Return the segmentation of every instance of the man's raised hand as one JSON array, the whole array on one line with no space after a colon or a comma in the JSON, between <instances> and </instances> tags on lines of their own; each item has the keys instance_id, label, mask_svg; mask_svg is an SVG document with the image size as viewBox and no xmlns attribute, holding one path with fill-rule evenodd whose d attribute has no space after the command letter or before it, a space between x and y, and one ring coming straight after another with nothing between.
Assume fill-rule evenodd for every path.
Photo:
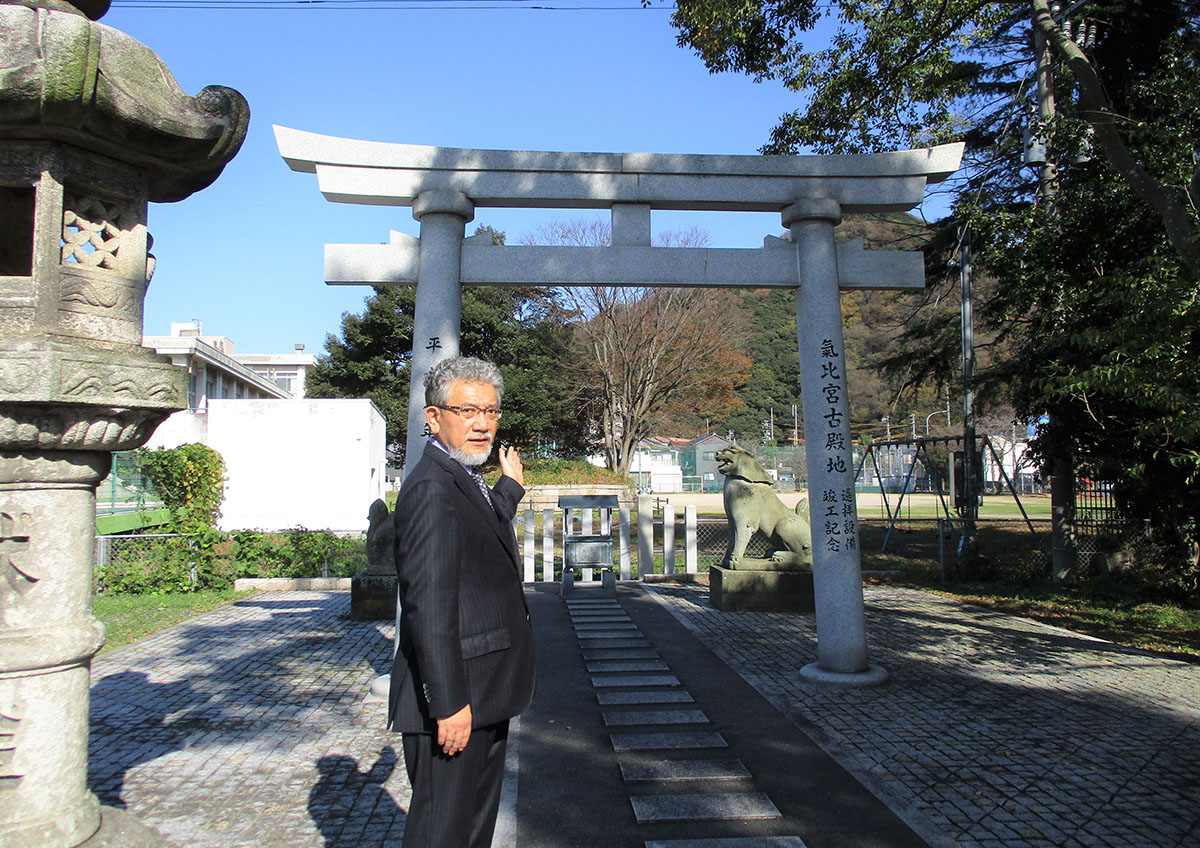
<instances>
[{"instance_id":1,"label":"man's raised hand","mask_svg":"<svg viewBox=\"0 0 1200 848\"><path fill-rule=\"evenodd\" d=\"M508 446L500 449L498 456L502 474L511 478L524 488L523 464L516 447Z\"/></svg>"}]
</instances>

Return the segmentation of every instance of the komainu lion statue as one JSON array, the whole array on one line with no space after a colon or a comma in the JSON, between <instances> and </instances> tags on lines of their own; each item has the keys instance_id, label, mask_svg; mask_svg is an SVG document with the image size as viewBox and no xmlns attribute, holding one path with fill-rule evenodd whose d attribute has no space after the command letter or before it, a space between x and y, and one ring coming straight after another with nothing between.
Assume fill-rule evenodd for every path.
<instances>
[{"instance_id":1,"label":"komainu lion statue","mask_svg":"<svg viewBox=\"0 0 1200 848\"><path fill-rule=\"evenodd\" d=\"M723 499L730 528L727 550L723 564L728 569L748 568L790 570L810 569L812 565L811 531L807 514L807 498L800 500L794 512L785 506L772 488L772 480L759 463L747 450L737 446L731 446L716 452L717 469L724 476ZM746 547L754 533L759 530L766 535L773 549L766 561L748 561L744 559Z\"/></svg>"}]
</instances>

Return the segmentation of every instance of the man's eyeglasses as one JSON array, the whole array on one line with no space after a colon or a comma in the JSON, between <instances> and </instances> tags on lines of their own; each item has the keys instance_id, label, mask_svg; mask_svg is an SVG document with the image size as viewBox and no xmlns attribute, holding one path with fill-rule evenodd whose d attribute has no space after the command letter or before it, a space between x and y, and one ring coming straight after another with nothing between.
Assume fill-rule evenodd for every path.
<instances>
[{"instance_id":1,"label":"man's eyeglasses","mask_svg":"<svg viewBox=\"0 0 1200 848\"><path fill-rule=\"evenodd\" d=\"M467 420L472 420L482 414L488 421L495 421L500 419L502 415L502 410L498 407L487 407L483 408L471 405L464 406L439 406L438 408L452 412Z\"/></svg>"}]
</instances>

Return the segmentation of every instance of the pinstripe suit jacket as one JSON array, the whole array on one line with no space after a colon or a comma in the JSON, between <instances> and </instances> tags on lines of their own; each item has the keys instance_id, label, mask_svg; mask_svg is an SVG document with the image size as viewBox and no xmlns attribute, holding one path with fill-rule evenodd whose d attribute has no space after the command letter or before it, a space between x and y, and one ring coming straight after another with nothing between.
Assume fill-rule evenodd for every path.
<instances>
[{"instance_id":1,"label":"pinstripe suit jacket","mask_svg":"<svg viewBox=\"0 0 1200 848\"><path fill-rule=\"evenodd\" d=\"M397 732L436 732L436 718L450 715L470 704L474 728L490 725L517 715L531 702L534 686L533 638L522 586L516 542L511 523L524 489L512 479L503 476L492 491L493 506L489 505L473 479L459 463L431 444L426 446L423 456L403 483L394 514L396 564L401 602L400 645L392 666L388 725Z\"/></svg>"}]
</instances>

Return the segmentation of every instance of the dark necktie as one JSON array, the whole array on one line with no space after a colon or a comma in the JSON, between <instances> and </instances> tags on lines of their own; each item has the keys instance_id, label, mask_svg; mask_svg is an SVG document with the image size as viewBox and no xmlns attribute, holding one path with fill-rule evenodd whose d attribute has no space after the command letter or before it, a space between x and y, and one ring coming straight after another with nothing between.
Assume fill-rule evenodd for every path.
<instances>
[{"instance_id":1,"label":"dark necktie","mask_svg":"<svg viewBox=\"0 0 1200 848\"><path fill-rule=\"evenodd\" d=\"M490 507L492 504L492 500L490 491L482 474L477 468L467 468L468 472L480 490Z\"/></svg>"}]
</instances>

